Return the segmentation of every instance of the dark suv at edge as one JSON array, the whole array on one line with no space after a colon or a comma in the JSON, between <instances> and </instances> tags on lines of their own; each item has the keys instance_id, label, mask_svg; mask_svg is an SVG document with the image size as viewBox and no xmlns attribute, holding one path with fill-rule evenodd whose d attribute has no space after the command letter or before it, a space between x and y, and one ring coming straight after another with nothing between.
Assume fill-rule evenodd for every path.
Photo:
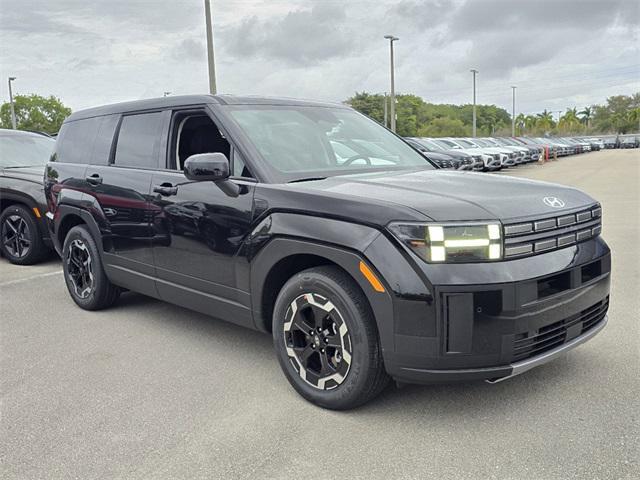
<instances>
[{"instance_id":1,"label":"dark suv at edge","mask_svg":"<svg viewBox=\"0 0 640 480\"><path fill-rule=\"evenodd\" d=\"M498 381L526 371L593 337L605 326L609 298L610 252L601 235L601 207L593 198L573 188L527 180L436 169L402 139L346 106L293 100L205 95L147 100L101 107L74 113L63 124L45 180L51 238L63 259L64 277L71 296L80 307L91 310L109 307L125 288L272 334L278 359L291 385L306 399L326 408L345 409L362 404L380 392L389 381L420 383L480 379Z\"/></svg>"}]
</instances>

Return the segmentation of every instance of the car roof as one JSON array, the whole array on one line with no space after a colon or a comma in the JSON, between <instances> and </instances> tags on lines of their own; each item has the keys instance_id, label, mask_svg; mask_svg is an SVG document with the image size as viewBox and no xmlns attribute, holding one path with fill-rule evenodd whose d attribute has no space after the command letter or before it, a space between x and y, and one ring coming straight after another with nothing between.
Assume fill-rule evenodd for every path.
<instances>
[{"instance_id":1,"label":"car roof","mask_svg":"<svg viewBox=\"0 0 640 480\"><path fill-rule=\"evenodd\" d=\"M251 105L308 106L338 108L351 108L347 105L336 103L322 102L281 97L221 95L185 95L183 96L171 96L125 102L90 108L77 111L66 118L64 123L97 116L122 113L178 107L207 104L230 105Z\"/></svg>"}]
</instances>

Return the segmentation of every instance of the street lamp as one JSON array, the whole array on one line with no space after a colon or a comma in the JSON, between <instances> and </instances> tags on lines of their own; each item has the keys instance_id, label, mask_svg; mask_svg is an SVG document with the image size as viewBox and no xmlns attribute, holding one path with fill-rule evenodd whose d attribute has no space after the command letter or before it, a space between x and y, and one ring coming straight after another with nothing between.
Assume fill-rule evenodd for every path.
<instances>
[{"instance_id":1,"label":"street lamp","mask_svg":"<svg viewBox=\"0 0 640 480\"><path fill-rule=\"evenodd\" d=\"M515 108L516 86L511 86L512 90L512 137L515 137Z\"/></svg>"},{"instance_id":2,"label":"street lamp","mask_svg":"<svg viewBox=\"0 0 640 480\"><path fill-rule=\"evenodd\" d=\"M394 133L396 130L396 125L395 102L395 89L394 66L394 48L393 43L399 40L399 38L392 35L385 35L384 38L389 40L390 44L390 79L391 83L390 94L390 111L391 129Z\"/></svg>"},{"instance_id":3,"label":"street lamp","mask_svg":"<svg viewBox=\"0 0 640 480\"><path fill-rule=\"evenodd\" d=\"M8 83L10 102L10 107L11 117L12 127L15 131L16 127L17 129L14 103L12 91L12 87L11 82L17 79L15 78L17 77L8 77Z\"/></svg>"},{"instance_id":4,"label":"street lamp","mask_svg":"<svg viewBox=\"0 0 640 480\"><path fill-rule=\"evenodd\" d=\"M476 135L476 76L479 72L479 71L475 69L471 69L470 71L472 72L473 76L473 122L472 135L475 139Z\"/></svg>"},{"instance_id":5,"label":"street lamp","mask_svg":"<svg viewBox=\"0 0 640 480\"><path fill-rule=\"evenodd\" d=\"M217 92L215 67L214 56L213 37L211 15L211 11L210 0L204 0L205 8L207 48L208 61L209 81L209 86L210 94L215 95Z\"/></svg>"}]
</instances>

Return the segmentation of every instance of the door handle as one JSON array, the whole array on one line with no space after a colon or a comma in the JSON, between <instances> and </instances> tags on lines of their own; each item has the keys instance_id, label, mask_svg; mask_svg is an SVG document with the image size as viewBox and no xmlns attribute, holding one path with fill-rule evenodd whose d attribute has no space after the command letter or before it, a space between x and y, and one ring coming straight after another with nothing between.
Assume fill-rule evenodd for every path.
<instances>
[{"instance_id":1,"label":"door handle","mask_svg":"<svg viewBox=\"0 0 640 480\"><path fill-rule=\"evenodd\" d=\"M160 185L155 185L153 188L153 192L159 194L163 196L171 196L176 195L178 191L178 187L173 185L169 183L164 183Z\"/></svg>"},{"instance_id":2,"label":"door handle","mask_svg":"<svg viewBox=\"0 0 640 480\"><path fill-rule=\"evenodd\" d=\"M85 178L85 179L89 184L94 185L102 184L103 180L101 176L99 174L95 173Z\"/></svg>"}]
</instances>

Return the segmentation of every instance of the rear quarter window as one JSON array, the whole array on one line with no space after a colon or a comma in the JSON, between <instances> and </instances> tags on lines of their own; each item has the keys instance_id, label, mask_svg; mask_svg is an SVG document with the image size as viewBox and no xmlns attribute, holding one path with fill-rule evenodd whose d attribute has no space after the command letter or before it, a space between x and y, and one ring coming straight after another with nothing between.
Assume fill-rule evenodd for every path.
<instances>
[{"instance_id":1,"label":"rear quarter window","mask_svg":"<svg viewBox=\"0 0 640 480\"><path fill-rule=\"evenodd\" d=\"M102 117L91 118L74 121L63 124L57 139L56 154L56 161L66 163L75 163L86 164L91 162L92 158L94 143L97 136Z\"/></svg>"},{"instance_id":2,"label":"rear quarter window","mask_svg":"<svg viewBox=\"0 0 640 480\"><path fill-rule=\"evenodd\" d=\"M119 120L119 115L106 115L64 123L57 138L55 162L102 165L108 165L114 136Z\"/></svg>"}]
</instances>

